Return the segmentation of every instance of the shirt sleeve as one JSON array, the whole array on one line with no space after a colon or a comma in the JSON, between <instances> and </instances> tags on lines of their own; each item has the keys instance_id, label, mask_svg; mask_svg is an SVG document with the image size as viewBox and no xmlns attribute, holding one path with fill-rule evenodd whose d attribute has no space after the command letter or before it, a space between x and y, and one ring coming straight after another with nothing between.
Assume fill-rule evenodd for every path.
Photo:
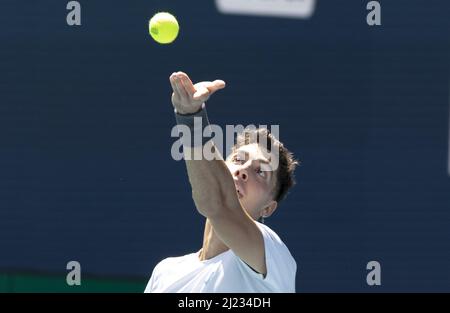
<instances>
[{"instance_id":1,"label":"shirt sleeve","mask_svg":"<svg viewBox=\"0 0 450 313\"><path fill-rule=\"evenodd\" d=\"M157 275L158 277L157 271L159 263L154 269L152 273L151 277L144 291L144 293L150 293L154 292L154 286Z\"/></svg>"}]
</instances>

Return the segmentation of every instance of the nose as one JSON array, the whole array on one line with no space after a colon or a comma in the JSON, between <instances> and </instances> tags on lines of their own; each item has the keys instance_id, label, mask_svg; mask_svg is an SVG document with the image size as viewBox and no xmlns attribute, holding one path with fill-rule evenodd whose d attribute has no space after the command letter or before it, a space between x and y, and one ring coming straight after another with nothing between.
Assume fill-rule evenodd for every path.
<instances>
[{"instance_id":1,"label":"nose","mask_svg":"<svg viewBox=\"0 0 450 313\"><path fill-rule=\"evenodd\" d=\"M247 169L240 168L242 169L237 169L235 172L235 176L239 177L245 182L246 182L248 178L248 174L246 170Z\"/></svg>"}]
</instances>

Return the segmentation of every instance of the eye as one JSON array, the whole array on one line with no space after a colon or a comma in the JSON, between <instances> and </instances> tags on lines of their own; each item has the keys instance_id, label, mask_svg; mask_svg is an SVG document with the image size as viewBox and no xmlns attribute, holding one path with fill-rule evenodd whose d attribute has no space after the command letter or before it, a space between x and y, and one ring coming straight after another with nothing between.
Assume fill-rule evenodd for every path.
<instances>
[{"instance_id":1,"label":"eye","mask_svg":"<svg viewBox=\"0 0 450 313\"><path fill-rule=\"evenodd\" d=\"M239 155L234 155L232 158L232 162L238 164L243 164L244 160L241 159L237 156Z\"/></svg>"},{"instance_id":2,"label":"eye","mask_svg":"<svg viewBox=\"0 0 450 313\"><path fill-rule=\"evenodd\" d=\"M264 176L266 175L264 171L263 172L259 166L256 170L256 173L262 177L266 177Z\"/></svg>"}]
</instances>

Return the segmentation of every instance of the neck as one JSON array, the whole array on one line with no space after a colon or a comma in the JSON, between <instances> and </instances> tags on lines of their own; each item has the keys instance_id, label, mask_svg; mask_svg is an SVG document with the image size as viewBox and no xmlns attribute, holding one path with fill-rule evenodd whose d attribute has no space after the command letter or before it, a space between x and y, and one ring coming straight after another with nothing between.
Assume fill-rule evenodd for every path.
<instances>
[{"instance_id":1,"label":"neck","mask_svg":"<svg viewBox=\"0 0 450 313\"><path fill-rule=\"evenodd\" d=\"M230 249L219 239L219 238L216 234L213 228L208 219L207 218L205 225L204 235L203 240L203 245L201 250L199 256L200 261L207 260L212 258Z\"/></svg>"}]
</instances>

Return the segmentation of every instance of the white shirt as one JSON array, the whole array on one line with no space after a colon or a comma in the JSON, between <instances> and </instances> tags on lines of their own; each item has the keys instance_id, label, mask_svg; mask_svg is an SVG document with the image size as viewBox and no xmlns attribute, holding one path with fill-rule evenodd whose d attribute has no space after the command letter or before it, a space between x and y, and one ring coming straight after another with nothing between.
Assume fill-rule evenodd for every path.
<instances>
[{"instance_id":1,"label":"white shirt","mask_svg":"<svg viewBox=\"0 0 450 313\"><path fill-rule=\"evenodd\" d=\"M263 224L256 222L263 235L264 241L267 273L265 277L252 269L236 255L230 249L208 260L200 261L198 252L179 257L172 257L162 260L155 268L144 292L171 293L245 293L290 292L295 292L295 278L297 265L288 249L275 232Z\"/></svg>"}]
</instances>

